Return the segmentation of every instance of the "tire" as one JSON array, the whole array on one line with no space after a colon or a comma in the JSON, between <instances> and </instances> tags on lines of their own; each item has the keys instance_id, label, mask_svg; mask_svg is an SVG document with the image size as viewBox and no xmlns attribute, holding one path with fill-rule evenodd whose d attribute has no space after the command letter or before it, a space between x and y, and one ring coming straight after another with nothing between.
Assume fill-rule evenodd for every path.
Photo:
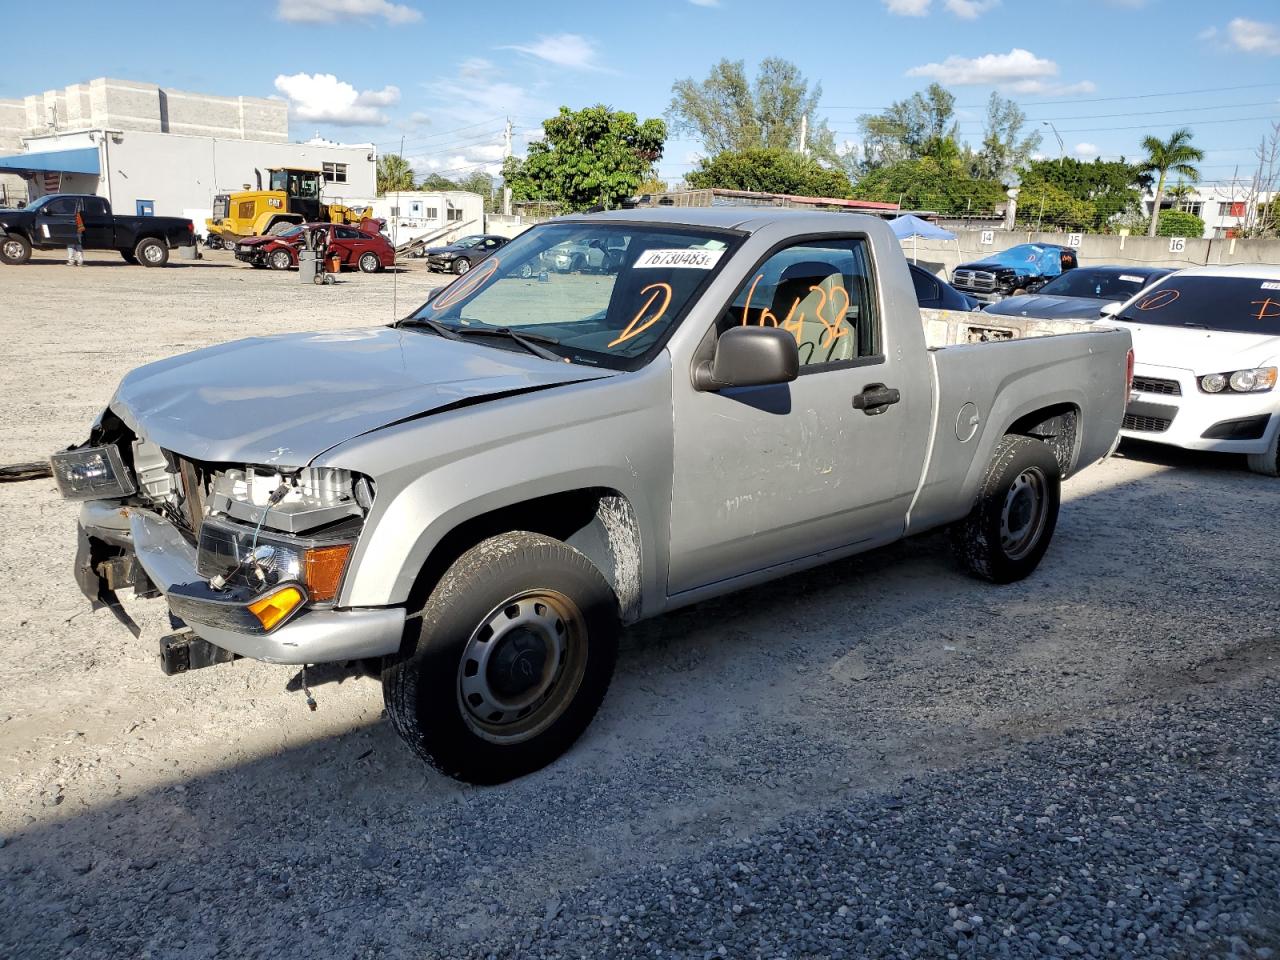
<instances>
[{"instance_id":1,"label":"tire","mask_svg":"<svg viewBox=\"0 0 1280 960\"><path fill-rule=\"evenodd\" d=\"M1248 466L1251 471L1258 474L1271 477L1280 477L1280 429L1277 429L1266 452L1259 454L1251 454L1247 455Z\"/></svg>"},{"instance_id":2,"label":"tire","mask_svg":"<svg viewBox=\"0 0 1280 960\"><path fill-rule=\"evenodd\" d=\"M970 516L951 527L952 546L961 562L975 575L999 584L1011 583L1025 578L1035 570L1047 549L1054 533L1060 505L1060 468L1051 448L1042 441L1020 436L1006 435L997 446Z\"/></svg>"},{"instance_id":3,"label":"tire","mask_svg":"<svg viewBox=\"0 0 1280 960\"><path fill-rule=\"evenodd\" d=\"M133 253L139 263L147 267L159 267L167 264L169 257L169 251L167 245L159 239L153 238L144 238L138 242L134 249Z\"/></svg>"},{"instance_id":4,"label":"tire","mask_svg":"<svg viewBox=\"0 0 1280 960\"><path fill-rule=\"evenodd\" d=\"M586 270L586 264L584 258L580 255L575 255L570 265L569 272L583 274Z\"/></svg>"},{"instance_id":5,"label":"tire","mask_svg":"<svg viewBox=\"0 0 1280 960\"><path fill-rule=\"evenodd\" d=\"M278 249L271 252L268 257L269 266L273 269L278 270L287 270L293 267L293 258L289 251L284 249Z\"/></svg>"},{"instance_id":6,"label":"tire","mask_svg":"<svg viewBox=\"0 0 1280 960\"><path fill-rule=\"evenodd\" d=\"M458 258L452 265L453 272L457 275L462 275L468 272L471 267L470 261L465 258Z\"/></svg>"},{"instance_id":7,"label":"tire","mask_svg":"<svg viewBox=\"0 0 1280 960\"><path fill-rule=\"evenodd\" d=\"M137 265L139 261L133 251L127 250L120 250L119 252L126 263L133 265Z\"/></svg>"},{"instance_id":8,"label":"tire","mask_svg":"<svg viewBox=\"0 0 1280 960\"><path fill-rule=\"evenodd\" d=\"M523 279L530 279L533 275L533 267L528 263L524 263L519 270L519 277Z\"/></svg>"},{"instance_id":9,"label":"tire","mask_svg":"<svg viewBox=\"0 0 1280 960\"><path fill-rule=\"evenodd\" d=\"M24 237L19 234L7 234L0 241L0 262L9 265L21 265L27 263L31 256L32 248L30 242Z\"/></svg>"},{"instance_id":10,"label":"tire","mask_svg":"<svg viewBox=\"0 0 1280 960\"><path fill-rule=\"evenodd\" d=\"M494 536L471 548L449 567L431 594L420 618L411 621L404 652L387 660L382 675L384 702L396 731L418 755L447 776L475 784L497 784L540 769L564 753L589 725L606 693L616 661L619 623L615 595L593 564L574 548L545 536L521 531Z\"/></svg>"},{"instance_id":11,"label":"tire","mask_svg":"<svg viewBox=\"0 0 1280 960\"><path fill-rule=\"evenodd\" d=\"M296 225L294 222L287 220L277 220L271 224L267 231L267 235L272 236L277 236Z\"/></svg>"},{"instance_id":12,"label":"tire","mask_svg":"<svg viewBox=\"0 0 1280 960\"><path fill-rule=\"evenodd\" d=\"M365 254L361 255L358 261L358 267L361 272L368 273L373 273L378 272L381 268L381 263L377 255L367 251Z\"/></svg>"}]
</instances>

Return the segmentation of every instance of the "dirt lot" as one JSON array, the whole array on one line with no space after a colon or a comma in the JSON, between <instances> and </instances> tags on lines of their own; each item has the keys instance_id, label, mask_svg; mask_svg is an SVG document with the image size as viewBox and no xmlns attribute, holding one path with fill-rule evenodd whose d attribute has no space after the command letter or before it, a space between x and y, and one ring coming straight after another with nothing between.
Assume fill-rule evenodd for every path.
<instances>
[{"instance_id":1,"label":"dirt lot","mask_svg":"<svg viewBox=\"0 0 1280 960\"><path fill-rule=\"evenodd\" d=\"M945 822L918 848L901 842L865 855L888 900L924 894L924 906L883 955L1066 955L1082 936L1047 912L1065 903L1078 924L1110 896L1087 872L1121 855L1074 845L1029 885L1039 906L1017 915L1001 951L983 949L955 886L927 886L960 841L941 789L1020 776L1028 797L1080 760L1062 759L1052 776L1026 773L1040 752L1105 744L1109 757L1072 796L1121 782L1115 768L1149 755L1169 761L1191 716L1227 756L1254 758L1247 798L1260 808L1211 830L1216 852L1185 850L1192 890L1230 846L1232 870L1255 864L1236 908L1215 910L1204 927L1150 910L1165 894L1132 905L1142 925L1103 923L1121 948L1103 955L1263 956L1276 927L1264 919L1279 906L1276 802L1280 760L1261 748L1280 717L1275 639L1280 610L1274 544L1280 541L1280 489L1233 460L1131 448L1068 482L1057 538L1038 574L1000 589L964 577L933 535L629 630L613 688L597 721L568 756L543 772L500 788L472 789L434 775L402 748L382 714L379 686L364 680L317 686L318 712L289 688L295 669L243 661L170 679L158 672L153 646L165 623L160 601L126 601L144 634L137 640L105 611L90 615L71 578L75 514L47 481L0 485L0 957L397 957L613 955L756 956L719 929L749 915L717 902L716 919L686 933L658 923L605 947L583 945L632 925L644 895L679 874L726 883L761 856L790 879L762 918L784 925L773 956L830 956L830 943L867 944L889 906L858 906L867 877L820 898L793 865L859 828L796 827L804 818L911 807L911 789ZM204 262L153 271L94 256L78 271L49 258L0 272L1 463L32 460L81 437L129 367L202 345L255 334L386 322L420 302L436 279L416 264L394 277L346 275L336 287L314 287L210 253ZM1137 835L1165 800L1203 826L1234 788L1191 766L1166 783L1138 764L1121 791L1139 812L1102 825L1141 861L1169 857L1165 825ZM842 902L848 932L811 943L796 913L826 917ZM985 787L973 802L1006 826L1012 814L1002 788ZM662 907L665 917L705 895L678 883ZM1204 790L1203 808L1175 796L1177 784ZM996 846L984 866L1015 863ZM1230 723L1213 711L1242 703Z\"/></svg>"}]
</instances>

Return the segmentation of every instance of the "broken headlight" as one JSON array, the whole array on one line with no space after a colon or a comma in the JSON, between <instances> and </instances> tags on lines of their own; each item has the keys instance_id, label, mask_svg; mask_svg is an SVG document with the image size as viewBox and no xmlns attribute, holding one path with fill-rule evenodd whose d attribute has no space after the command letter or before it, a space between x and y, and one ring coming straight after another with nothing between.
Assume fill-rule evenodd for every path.
<instances>
[{"instance_id":1,"label":"broken headlight","mask_svg":"<svg viewBox=\"0 0 1280 960\"><path fill-rule=\"evenodd\" d=\"M373 489L369 480L347 470L328 468L306 468L287 472L265 467L249 467L242 469L229 469L214 475L208 501L208 513L225 515L234 519L290 533L299 533L337 522L349 517L362 517L372 503Z\"/></svg>"},{"instance_id":2,"label":"broken headlight","mask_svg":"<svg viewBox=\"0 0 1280 960\"><path fill-rule=\"evenodd\" d=\"M128 496L136 490L135 483L123 463L118 446L87 446L55 453L50 459L51 471L63 497L70 500L109 499Z\"/></svg>"},{"instance_id":3,"label":"broken headlight","mask_svg":"<svg viewBox=\"0 0 1280 960\"><path fill-rule=\"evenodd\" d=\"M248 587L256 592L276 585L294 583L305 585L310 599L325 603L336 598L357 531L347 523L323 537L296 537L283 535L249 525L209 517L202 523L197 553L197 570L216 590L231 587Z\"/></svg>"}]
</instances>

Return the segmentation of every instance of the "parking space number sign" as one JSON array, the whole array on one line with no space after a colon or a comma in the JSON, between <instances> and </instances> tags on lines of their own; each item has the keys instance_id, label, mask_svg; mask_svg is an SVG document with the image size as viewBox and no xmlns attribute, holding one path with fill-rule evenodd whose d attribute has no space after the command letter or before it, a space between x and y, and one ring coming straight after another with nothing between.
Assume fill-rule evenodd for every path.
<instances>
[{"instance_id":1,"label":"parking space number sign","mask_svg":"<svg viewBox=\"0 0 1280 960\"><path fill-rule=\"evenodd\" d=\"M994 230L985 230L981 232L980 243L983 245L994 245Z\"/></svg>"},{"instance_id":2,"label":"parking space number sign","mask_svg":"<svg viewBox=\"0 0 1280 960\"><path fill-rule=\"evenodd\" d=\"M1075 248L1079 248L1082 244L1082 233L1070 233L1068 237L1068 246Z\"/></svg>"},{"instance_id":3,"label":"parking space number sign","mask_svg":"<svg viewBox=\"0 0 1280 960\"><path fill-rule=\"evenodd\" d=\"M1171 237L1170 240L1168 250L1171 253L1180 253L1185 251L1186 238L1182 237Z\"/></svg>"}]
</instances>

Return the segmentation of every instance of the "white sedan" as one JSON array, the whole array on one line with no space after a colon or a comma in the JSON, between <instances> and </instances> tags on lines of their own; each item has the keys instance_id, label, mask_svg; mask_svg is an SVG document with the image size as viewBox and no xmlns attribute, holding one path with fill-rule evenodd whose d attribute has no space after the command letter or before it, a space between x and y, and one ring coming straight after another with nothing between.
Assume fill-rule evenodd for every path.
<instances>
[{"instance_id":1,"label":"white sedan","mask_svg":"<svg viewBox=\"0 0 1280 960\"><path fill-rule=\"evenodd\" d=\"M1280 476L1280 391L1276 390L1280 353L1280 267L1262 264L1187 269L1167 276L1120 305L1104 310L1114 324L1131 330L1135 361L1133 387L1120 436L1193 449L1247 454L1250 468L1265 475Z\"/></svg>"}]
</instances>

